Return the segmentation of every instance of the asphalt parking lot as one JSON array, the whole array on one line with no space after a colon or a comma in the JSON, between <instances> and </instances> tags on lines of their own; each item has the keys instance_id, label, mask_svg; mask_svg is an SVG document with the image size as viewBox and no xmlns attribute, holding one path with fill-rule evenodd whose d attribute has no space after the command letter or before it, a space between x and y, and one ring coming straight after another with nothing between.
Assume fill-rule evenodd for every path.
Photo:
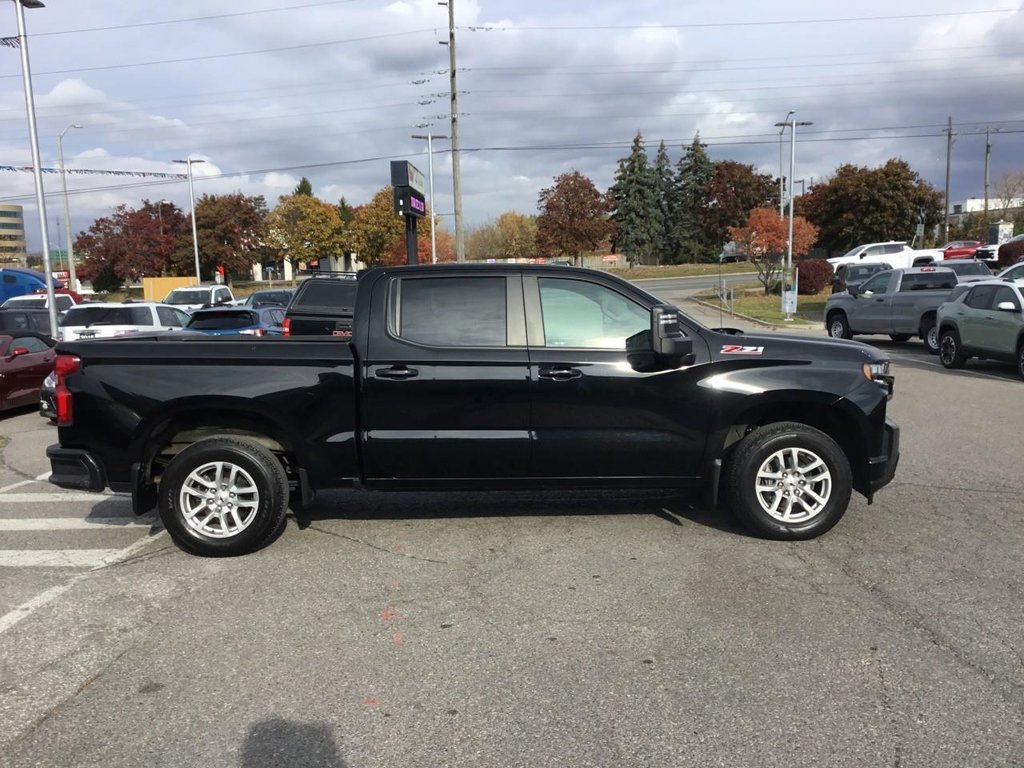
<instances>
[{"instance_id":1,"label":"asphalt parking lot","mask_svg":"<svg viewBox=\"0 0 1024 768\"><path fill-rule=\"evenodd\" d=\"M746 536L729 518L668 493L324 494L316 512L295 521L270 548L241 559L203 560L178 552L151 518L135 520L124 497L59 492L41 479L48 468L43 451L56 432L32 411L0 416L0 764L7 766L523 766L1024 766L1024 507L1022 386L1012 367L972 362L966 371L948 372L917 343L866 338L892 355L897 385L889 414L902 426L902 459L896 479L870 506L859 496L835 530L809 543L766 542Z\"/></svg>"}]
</instances>

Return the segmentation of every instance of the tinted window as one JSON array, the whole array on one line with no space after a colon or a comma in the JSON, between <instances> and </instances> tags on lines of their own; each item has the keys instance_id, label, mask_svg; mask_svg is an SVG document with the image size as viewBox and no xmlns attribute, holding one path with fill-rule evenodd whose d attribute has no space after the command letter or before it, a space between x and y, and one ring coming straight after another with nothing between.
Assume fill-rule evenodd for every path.
<instances>
[{"instance_id":1,"label":"tinted window","mask_svg":"<svg viewBox=\"0 0 1024 768\"><path fill-rule=\"evenodd\" d=\"M99 325L115 325L150 326L154 325L151 311L149 307L128 306L108 307L93 307L80 305L69 309L61 325L68 327Z\"/></svg>"},{"instance_id":2,"label":"tinted window","mask_svg":"<svg viewBox=\"0 0 1024 768\"><path fill-rule=\"evenodd\" d=\"M45 351L49 348L47 344L40 339L35 337L14 337L9 347L10 351L20 347L26 348L31 353L36 353Z\"/></svg>"},{"instance_id":3,"label":"tinted window","mask_svg":"<svg viewBox=\"0 0 1024 768\"><path fill-rule=\"evenodd\" d=\"M948 272L926 272L924 273L904 274L900 286L900 291L931 290L952 289L957 285L956 274Z\"/></svg>"},{"instance_id":4,"label":"tinted window","mask_svg":"<svg viewBox=\"0 0 1024 768\"><path fill-rule=\"evenodd\" d=\"M0 312L0 329L22 330L26 330L30 328L29 318L27 314L18 312Z\"/></svg>"},{"instance_id":5,"label":"tinted window","mask_svg":"<svg viewBox=\"0 0 1024 768\"><path fill-rule=\"evenodd\" d=\"M283 306L287 305L291 297L291 291L265 291L252 294L248 298L246 303L256 307L276 304Z\"/></svg>"},{"instance_id":6,"label":"tinted window","mask_svg":"<svg viewBox=\"0 0 1024 768\"><path fill-rule=\"evenodd\" d=\"M965 261L966 262L944 264L944 268L952 269L957 275L992 275L991 270L983 263L979 262Z\"/></svg>"},{"instance_id":7,"label":"tinted window","mask_svg":"<svg viewBox=\"0 0 1024 768\"><path fill-rule=\"evenodd\" d=\"M9 299L5 304L5 306L11 307L15 306L21 308L46 308L46 297L44 296L37 298L25 298Z\"/></svg>"},{"instance_id":8,"label":"tinted window","mask_svg":"<svg viewBox=\"0 0 1024 768\"><path fill-rule=\"evenodd\" d=\"M66 311L75 305L71 297L63 294L55 295L56 304L55 305L58 311Z\"/></svg>"},{"instance_id":9,"label":"tinted window","mask_svg":"<svg viewBox=\"0 0 1024 768\"><path fill-rule=\"evenodd\" d=\"M1007 286L997 286L992 306L995 307L1003 302L1010 302L1014 305L1016 309L1020 309L1020 304L1014 291Z\"/></svg>"},{"instance_id":10,"label":"tinted window","mask_svg":"<svg viewBox=\"0 0 1024 768\"><path fill-rule=\"evenodd\" d=\"M274 310L270 310L263 313L263 320L265 324L279 326L282 324L285 314L285 309L276 309Z\"/></svg>"},{"instance_id":11,"label":"tinted window","mask_svg":"<svg viewBox=\"0 0 1024 768\"><path fill-rule=\"evenodd\" d=\"M1024 264L1010 268L999 275L1004 278L1017 279L1024 278Z\"/></svg>"},{"instance_id":12,"label":"tinted window","mask_svg":"<svg viewBox=\"0 0 1024 768\"><path fill-rule=\"evenodd\" d=\"M884 293L887 289L893 273L889 270L878 274L871 278L861 285L862 292Z\"/></svg>"},{"instance_id":13,"label":"tinted window","mask_svg":"<svg viewBox=\"0 0 1024 768\"><path fill-rule=\"evenodd\" d=\"M606 287L580 280L549 278L539 278L539 285L546 347L625 349L625 338L650 328L650 313L637 303Z\"/></svg>"},{"instance_id":14,"label":"tinted window","mask_svg":"<svg viewBox=\"0 0 1024 768\"><path fill-rule=\"evenodd\" d=\"M479 346L504 346L506 342L506 286L504 277L455 277L451 278L406 278L398 282L397 310L392 320L394 330L401 338L426 345L452 347Z\"/></svg>"},{"instance_id":15,"label":"tinted window","mask_svg":"<svg viewBox=\"0 0 1024 768\"><path fill-rule=\"evenodd\" d=\"M985 285L983 286L976 286L968 295L965 299L964 303L973 308L983 310L992 308L995 294L995 289L999 286Z\"/></svg>"},{"instance_id":16,"label":"tinted window","mask_svg":"<svg viewBox=\"0 0 1024 768\"><path fill-rule=\"evenodd\" d=\"M340 308L347 308L351 311L354 306L357 284L355 280L339 280L311 278L300 289L294 304L291 308L300 307L321 307L333 309Z\"/></svg>"},{"instance_id":17,"label":"tinted window","mask_svg":"<svg viewBox=\"0 0 1024 768\"><path fill-rule=\"evenodd\" d=\"M165 299L163 303L178 305L203 304L208 303L210 294L208 290L202 289L173 289Z\"/></svg>"},{"instance_id":18,"label":"tinted window","mask_svg":"<svg viewBox=\"0 0 1024 768\"><path fill-rule=\"evenodd\" d=\"M257 324L257 319L255 313L250 311L206 311L196 312L193 316L187 327L191 329L202 330L231 330L249 327Z\"/></svg>"},{"instance_id":19,"label":"tinted window","mask_svg":"<svg viewBox=\"0 0 1024 768\"><path fill-rule=\"evenodd\" d=\"M186 315L183 323L181 317L184 313L169 307L157 307L156 309L160 325L169 327L184 326L188 321Z\"/></svg>"},{"instance_id":20,"label":"tinted window","mask_svg":"<svg viewBox=\"0 0 1024 768\"><path fill-rule=\"evenodd\" d=\"M898 253L902 252L903 248L903 244L888 244L883 247L881 252L885 254L891 254Z\"/></svg>"}]
</instances>

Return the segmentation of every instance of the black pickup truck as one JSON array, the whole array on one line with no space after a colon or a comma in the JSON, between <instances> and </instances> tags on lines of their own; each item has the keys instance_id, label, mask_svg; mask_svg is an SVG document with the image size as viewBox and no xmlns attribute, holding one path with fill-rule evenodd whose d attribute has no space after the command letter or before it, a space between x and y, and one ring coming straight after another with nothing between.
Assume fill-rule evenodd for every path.
<instances>
[{"instance_id":1,"label":"black pickup truck","mask_svg":"<svg viewBox=\"0 0 1024 768\"><path fill-rule=\"evenodd\" d=\"M886 357L859 342L709 330L629 282L598 271L537 265L425 265L368 270L358 278L353 337L180 338L170 334L59 344L56 368L59 445L50 446L51 482L63 488L130 491L137 514L158 506L167 531L182 548L201 555L239 555L263 546L281 529L289 503L308 506L319 488L344 487L393 490L600 487L704 487L714 503L721 493L732 509L760 536L787 539L812 538L830 529L845 512L853 489L869 498L893 478L899 455L899 429L885 417L893 383Z\"/></svg>"}]
</instances>

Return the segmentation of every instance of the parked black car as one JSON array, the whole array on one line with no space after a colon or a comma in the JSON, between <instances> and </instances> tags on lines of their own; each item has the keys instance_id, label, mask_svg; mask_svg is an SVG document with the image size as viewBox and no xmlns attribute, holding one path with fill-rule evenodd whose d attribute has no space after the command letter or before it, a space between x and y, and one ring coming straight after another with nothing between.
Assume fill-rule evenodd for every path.
<instances>
[{"instance_id":1,"label":"parked black car","mask_svg":"<svg viewBox=\"0 0 1024 768\"><path fill-rule=\"evenodd\" d=\"M847 290L851 287L858 287L869 278L881 271L892 269L891 265L884 263L869 263L865 264L844 264L839 266L833 278L832 292L836 293Z\"/></svg>"}]
</instances>

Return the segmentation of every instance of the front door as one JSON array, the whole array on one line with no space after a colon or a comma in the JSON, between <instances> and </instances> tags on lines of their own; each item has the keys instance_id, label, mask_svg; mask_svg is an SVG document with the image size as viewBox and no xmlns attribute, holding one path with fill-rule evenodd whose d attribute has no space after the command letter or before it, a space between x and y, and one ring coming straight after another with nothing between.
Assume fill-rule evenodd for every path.
<instances>
[{"instance_id":1,"label":"front door","mask_svg":"<svg viewBox=\"0 0 1024 768\"><path fill-rule=\"evenodd\" d=\"M432 480L478 480L525 477L529 469L529 367L522 299L522 281L518 275L496 275L482 271L433 276L420 273L380 280L373 290L367 359L362 362L362 428L365 477L377 485L429 485Z\"/></svg>"},{"instance_id":2,"label":"front door","mask_svg":"<svg viewBox=\"0 0 1024 768\"><path fill-rule=\"evenodd\" d=\"M594 278L524 276L529 338L533 436L532 475L539 478L603 478L623 480L675 479L700 475L709 413L697 405L699 393L694 381L699 366L710 358L702 339L693 334L696 365L657 373L637 373L626 360L625 338L650 328L650 311L636 299Z\"/></svg>"}]
</instances>

